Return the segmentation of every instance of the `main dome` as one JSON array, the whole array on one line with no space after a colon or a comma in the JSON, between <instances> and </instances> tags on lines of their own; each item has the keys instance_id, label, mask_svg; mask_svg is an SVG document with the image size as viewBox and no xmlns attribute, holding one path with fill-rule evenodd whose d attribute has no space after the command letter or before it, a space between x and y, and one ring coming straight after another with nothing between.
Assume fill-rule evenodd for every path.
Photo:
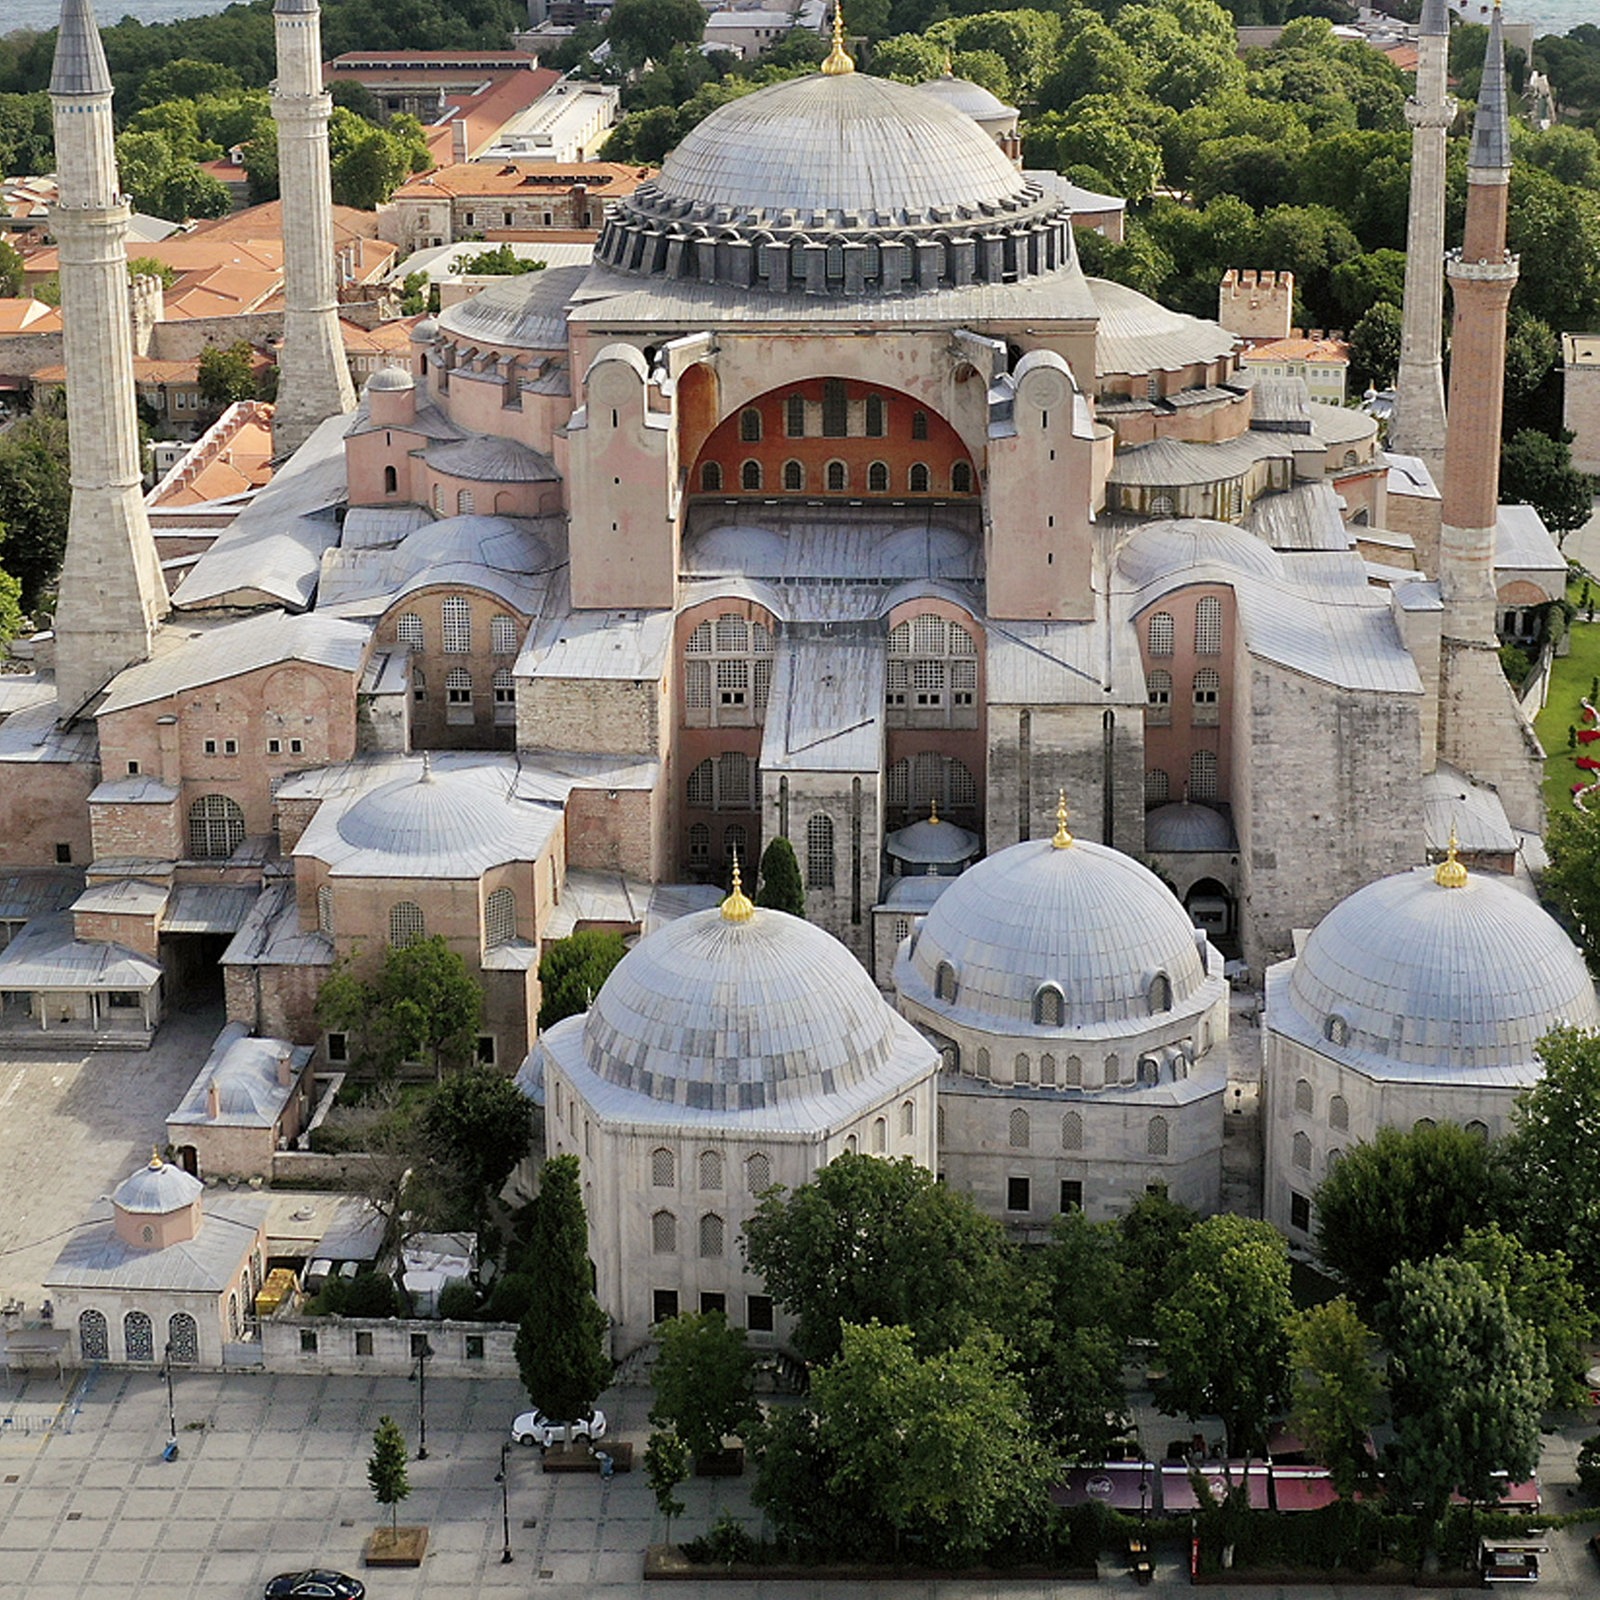
<instances>
[{"instance_id":1,"label":"main dome","mask_svg":"<svg viewBox=\"0 0 1600 1600\"><path fill-rule=\"evenodd\" d=\"M1190 1008L1208 982L1195 931L1180 903L1160 880L1137 861L1115 849L1075 839L1063 849L1048 839L1020 842L979 863L957 878L932 906L912 946L896 963L895 984L901 994L932 1014L946 1012L973 1027L1018 1035L1035 1028L1035 999L1042 985L1058 986L1064 1001L1061 1026L1068 1031L1145 1021L1152 1015L1152 995L1164 975L1170 986L1170 1011ZM955 998L941 997L938 970L948 963Z\"/></svg>"},{"instance_id":2,"label":"main dome","mask_svg":"<svg viewBox=\"0 0 1600 1600\"><path fill-rule=\"evenodd\" d=\"M582 1024L581 1060L596 1077L647 1097L696 1109L733 1112L766 1110L801 1097L842 1093L881 1079L927 1073L932 1050L888 1004L845 945L813 925L773 909L755 909L746 920L729 920L724 910L712 909L680 918L643 939L610 973Z\"/></svg>"},{"instance_id":3,"label":"main dome","mask_svg":"<svg viewBox=\"0 0 1600 1600\"><path fill-rule=\"evenodd\" d=\"M659 175L609 210L595 257L625 272L805 293L869 293L1014 280L1062 268L1073 260L1067 208L1021 174L973 119L910 86L849 72L788 80L732 101L711 114L668 156Z\"/></svg>"},{"instance_id":4,"label":"main dome","mask_svg":"<svg viewBox=\"0 0 1600 1600\"><path fill-rule=\"evenodd\" d=\"M1378 880L1346 898L1320 921L1296 961L1287 992L1292 1017L1268 1016L1269 1026L1305 1038L1329 1053L1431 1072L1505 1068L1523 1076L1536 1069L1535 1045L1543 1035L1560 1024L1591 1028L1600 1024L1594 986L1579 952L1553 919L1532 900L1494 877L1473 873L1456 887L1439 881L1433 869L1419 869Z\"/></svg>"}]
</instances>

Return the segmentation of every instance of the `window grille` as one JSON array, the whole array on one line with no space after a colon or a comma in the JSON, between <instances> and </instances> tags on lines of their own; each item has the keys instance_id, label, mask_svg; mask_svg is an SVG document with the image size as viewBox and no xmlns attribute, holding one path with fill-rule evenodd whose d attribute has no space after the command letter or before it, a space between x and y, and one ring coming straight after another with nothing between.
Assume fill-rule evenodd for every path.
<instances>
[{"instance_id":1,"label":"window grille","mask_svg":"<svg viewBox=\"0 0 1600 1600\"><path fill-rule=\"evenodd\" d=\"M1312 1163L1312 1153L1311 1142L1308 1136L1302 1132L1294 1135L1292 1143L1292 1161L1295 1168L1310 1171Z\"/></svg>"},{"instance_id":2,"label":"window grille","mask_svg":"<svg viewBox=\"0 0 1600 1600\"><path fill-rule=\"evenodd\" d=\"M332 915L332 893L331 886L324 884L317 889L317 918L319 931L331 934L333 930Z\"/></svg>"},{"instance_id":3,"label":"window grille","mask_svg":"<svg viewBox=\"0 0 1600 1600\"><path fill-rule=\"evenodd\" d=\"M866 401L865 416L865 429L867 436L877 438L887 436L887 408L884 399L877 395L869 395Z\"/></svg>"},{"instance_id":4,"label":"window grille","mask_svg":"<svg viewBox=\"0 0 1600 1600\"><path fill-rule=\"evenodd\" d=\"M887 1124L886 1118L880 1116L874 1119L872 1130L872 1148L874 1154L886 1154L888 1145Z\"/></svg>"},{"instance_id":5,"label":"window grille","mask_svg":"<svg viewBox=\"0 0 1600 1600\"><path fill-rule=\"evenodd\" d=\"M1064 998L1061 989L1053 984L1040 986L1036 992L1034 1002L1034 1021L1036 1026L1057 1027L1063 1026Z\"/></svg>"},{"instance_id":6,"label":"window grille","mask_svg":"<svg viewBox=\"0 0 1600 1600\"><path fill-rule=\"evenodd\" d=\"M724 1167L722 1153L714 1150L708 1150L700 1153L698 1160L698 1182L701 1190L718 1191L723 1188L723 1177Z\"/></svg>"},{"instance_id":7,"label":"window grille","mask_svg":"<svg viewBox=\"0 0 1600 1600\"><path fill-rule=\"evenodd\" d=\"M928 466L924 463L914 463L909 470L908 479L909 493L927 493L930 487L930 475Z\"/></svg>"},{"instance_id":8,"label":"window grille","mask_svg":"<svg viewBox=\"0 0 1600 1600\"><path fill-rule=\"evenodd\" d=\"M992 1076L990 1054L987 1048L981 1048L976 1052L975 1065L976 1075L983 1080L990 1080Z\"/></svg>"},{"instance_id":9,"label":"window grille","mask_svg":"<svg viewBox=\"0 0 1600 1600\"><path fill-rule=\"evenodd\" d=\"M720 1259L725 1254L725 1226L723 1217L714 1213L707 1213L700 1216L698 1232L699 1256L704 1259Z\"/></svg>"},{"instance_id":10,"label":"window grille","mask_svg":"<svg viewBox=\"0 0 1600 1600\"><path fill-rule=\"evenodd\" d=\"M1169 1129L1167 1120L1162 1116L1151 1117L1147 1130L1147 1155L1165 1158L1169 1152Z\"/></svg>"},{"instance_id":11,"label":"window grille","mask_svg":"<svg viewBox=\"0 0 1600 1600\"><path fill-rule=\"evenodd\" d=\"M103 1361L109 1359L108 1324L104 1314L97 1310L91 1309L81 1313L78 1322L80 1354L85 1361Z\"/></svg>"},{"instance_id":12,"label":"window grille","mask_svg":"<svg viewBox=\"0 0 1600 1600\"><path fill-rule=\"evenodd\" d=\"M900 1137L907 1138L914 1136L915 1130L915 1106L913 1101L907 1100L902 1103L900 1110Z\"/></svg>"},{"instance_id":13,"label":"window grille","mask_svg":"<svg viewBox=\"0 0 1600 1600\"><path fill-rule=\"evenodd\" d=\"M886 493L889 489L889 469L886 463L879 461L870 463L868 470L868 491L874 493Z\"/></svg>"},{"instance_id":14,"label":"window grille","mask_svg":"<svg viewBox=\"0 0 1600 1600\"><path fill-rule=\"evenodd\" d=\"M652 1249L654 1254L675 1254L677 1250L677 1220L674 1214L668 1211L658 1211L651 1217Z\"/></svg>"},{"instance_id":15,"label":"window grille","mask_svg":"<svg viewBox=\"0 0 1600 1600\"><path fill-rule=\"evenodd\" d=\"M749 631L746 619L735 613L724 613L718 617L715 627L715 647L718 652L746 652L749 647Z\"/></svg>"},{"instance_id":16,"label":"window grille","mask_svg":"<svg viewBox=\"0 0 1600 1600\"><path fill-rule=\"evenodd\" d=\"M822 407L822 432L824 437L831 438L846 437L848 429L848 404L846 387L843 381L838 379L827 379L824 383Z\"/></svg>"},{"instance_id":17,"label":"window grille","mask_svg":"<svg viewBox=\"0 0 1600 1600\"><path fill-rule=\"evenodd\" d=\"M741 467L741 488L747 491L759 491L762 487L762 473L760 463L754 460L746 460Z\"/></svg>"},{"instance_id":18,"label":"window grille","mask_svg":"<svg viewBox=\"0 0 1600 1600\"><path fill-rule=\"evenodd\" d=\"M1312 1113L1314 1106L1314 1099L1312 1087L1308 1080L1303 1078L1296 1081L1294 1093L1294 1108L1296 1112L1308 1115Z\"/></svg>"},{"instance_id":19,"label":"window grille","mask_svg":"<svg viewBox=\"0 0 1600 1600\"><path fill-rule=\"evenodd\" d=\"M470 606L463 597L451 596L444 599L441 605L441 620L444 652L456 654L469 653L471 649L471 623Z\"/></svg>"},{"instance_id":20,"label":"window grille","mask_svg":"<svg viewBox=\"0 0 1600 1600\"><path fill-rule=\"evenodd\" d=\"M929 436L928 414L922 410L915 410L912 415L911 435L913 440L918 441L927 440Z\"/></svg>"},{"instance_id":21,"label":"window grille","mask_svg":"<svg viewBox=\"0 0 1600 1600\"><path fill-rule=\"evenodd\" d=\"M187 1313L179 1312L170 1315L168 1329L168 1345L171 1359L175 1364L195 1365L199 1359L198 1327L195 1318Z\"/></svg>"},{"instance_id":22,"label":"window grille","mask_svg":"<svg viewBox=\"0 0 1600 1600\"><path fill-rule=\"evenodd\" d=\"M730 751L722 754L718 759L718 809L748 809L751 804L751 764L744 752Z\"/></svg>"},{"instance_id":23,"label":"window grille","mask_svg":"<svg viewBox=\"0 0 1600 1600\"><path fill-rule=\"evenodd\" d=\"M697 765L688 777L686 798L688 806L708 809L714 807L715 791L715 763L708 758Z\"/></svg>"},{"instance_id":24,"label":"window grille","mask_svg":"<svg viewBox=\"0 0 1600 1600\"><path fill-rule=\"evenodd\" d=\"M493 674L492 683L493 702L497 708L511 708L515 702L515 687L513 675L508 668L500 668Z\"/></svg>"},{"instance_id":25,"label":"window grille","mask_svg":"<svg viewBox=\"0 0 1600 1600\"><path fill-rule=\"evenodd\" d=\"M244 813L237 803L227 796L214 794L199 797L191 806L189 812L190 857L197 859L226 859L243 843L245 833Z\"/></svg>"},{"instance_id":26,"label":"window grille","mask_svg":"<svg viewBox=\"0 0 1600 1600\"><path fill-rule=\"evenodd\" d=\"M973 488L972 469L968 462L957 462L952 465L951 474L951 491L957 494L970 494Z\"/></svg>"},{"instance_id":27,"label":"window grille","mask_svg":"<svg viewBox=\"0 0 1600 1600\"><path fill-rule=\"evenodd\" d=\"M1171 674L1163 669L1156 669L1149 674L1147 680L1147 702L1149 709L1148 720L1152 723L1164 723L1169 720L1173 686Z\"/></svg>"},{"instance_id":28,"label":"window grille","mask_svg":"<svg viewBox=\"0 0 1600 1600\"><path fill-rule=\"evenodd\" d=\"M834 827L832 819L824 813L817 813L808 820L806 834L807 856L807 887L814 889L832 889L834 885Z\"/></svg>"},{"instance_id":29,"label":"window grille","mask_svg":"<svg viewBox=\"0 0 1600 1600\"><path fill-rule=\"evenodd\" d=\"M691 660L686 663L685 674L685 705L688 710L709 710L713 703L712 680L712 663L708 661Z\"/></svg>"},{"instance_id":30,"label":"window grille","mask_svg":"<svg viewBox=\"0 0 1600 1600\"><path fill-rule=\"evenodd\" d=\"M1209 751L1195 751L1190 759L1189 797L1194 800L1210 800L1216 798L1218 786L1218 763L1216 753Z\"/></svg>"},{"instance_id":31,"label":"window grille","mask_svg":"<svg viewBox=\"0 0 1600 1600\"><path fill-rule=\"evenodd\" d=\"M806 407L804 397L797 393L787 397L785 409L786 413L786 436L793 438L805 437L805 417Z\"/></svg>"},{"instance_id":32,"label":"window grille","mask_svg":"<svg viewBox=\"0 0 1600 1600\"><path fill-rule=\"evenodd\" d=\"M724 829L723 846L725 863L730 869L736 863L748 863L751 859L748 847L746 830L742 825L734 824Z\"/></svg>"},{"instance_id":33,"label":"window grille","mask_svg":"<svg viewBox=\"0 0 1600 1600\"><path fill-rule=\"evenodd\" d=\"M1047 1053L1040 1058L1040 1085L1046 1087L1054 1087L1057 1083L1057 1062L1054 1055Z\"/></svg>"},{"instance_id":34,"label":"window grille","mask_svg":"<svg viewBox=\"0 0 1600 1600\"><path fill-rule=\"evenodd\" d=\"M703 492L720 492L723 487L723 477L721 465L715 462L707 462L702 465L701 476L701 488Z\"/></svg>"},{"instance_id":35,"label":"window grille","mask_svg":"<svg viewBox=\"0 0 1600 1600\"><path fill-rule=\"evenodd\" d=\"M1172 984L1169 976L1164 973L1158 973L1150 981L1148 992L1149 1005L1152 1014L1160 1014L1171 1010L1173 1001Z\"/></svg>"},{"instance_id":36,"label":"window grille","mask_svg":"<svg viewBox=\"0 0 1600 1600\"><path fill-rule=\"evenodd\" d=\"M462 668L453 668L447 674L446 681L447 703L451 705L470 705L472 700L472 679L469 672Z\"/></svg>"},{"instance_id":37,"label":"window grille","mask_svg":"<svg viewBox=\"0 0 1600 1600\"><path fill-rule=\"evenodd\" d=\"M124 1320L124 1338L126 1359L130 1361L148 1362L154 1360L154 1337L152 1320L147 1312L137 1310L126 1313Z\"/></svg>"},{"instance_id":38,"label":"window grille","mask_svg":"<svg viewBox=\"0 0 1600 1600\"><path fill-rule=\"evenodd\" d=\"M1161 769L1151 769L1146 772L1144 782L1144 799L1147 808L1165 804L1170 798L1170 781L1167 772Z\"/></svg>"},{"instance_id":39,"label":"window grille","mask_svg":"<svg viewBox=\"0 0 1600 1600\"><path fill-rule=\"evenodd\" d=\"M425 936L425 922L422 908L414 901L401 901L391 906L389 913L389 944L396 948L405 948Z\"/></svg>"},{"instance_id":40,"label":"window grille","mask_svg":"<svg viewBox=\"0 0 1600 1600\"><path fill-rule=\"evenodd\" d=\"M1076 1055L1069 1055L1064 1065L1064 1081L1066 1086L1073 1087L1082 1087L1082 1067L1081 1058Z\"/></svg>"},{"instance_id":41,"label":"window grille","mask_svg":"<svg viewBox=\"0 0 1600 1600\"><path fill-rule=\"evenodd\" d=\"M1008 1123L1008 1143L1011 1148L1024 1149L1029 1147L1031 1133L1029 1116L1027 1112L1019 1108L1011 1111Z\"/></svg>"},{"instance_id":42,"label":"window grille","mask_svg":"<svg viewBox=\"0 0 1600 1600\"><path fill-rule=\"evenodd\" d=\"M399 615L396 620L395 631L396 640L398 644L419 650L425 647L424 625L420 614L409 612Z\"/></svg>"},{"instance_id":43,"label":"window grille","mask_svg":"<svg viewBox=\"0 0 1600 1600\"><path fill-rule=\"evenodd\" d=\"M1195 673L1192 683L1194 714L1193 721L1195 725L1216 725L1219 713L1218 708L1221 684L1219 674L1212 668L1202 668Z\"/></svg>"},{"instance_id":44,"label":"window grille","mask_svg":"<svg viewBox=\"0 0 1600 1600\"><path fill-rule=\"evenodd\" d=\"M786 491L793 492L803 491L805 486L803 465L798 461L792 459L785 462L783 469L783 486Z\"/></svg>"},{"instance_id":45,"label":"window grille","mask_svg":"<svg viewBox=\"0 0 1600 1600\"><path fill-rule=\"evenodd\" d=\"M686 642L685 649L687 654L708 654L713 651L714 642L713 626L709 619L701 622L693 629Z\"/></svg>"},{"instance_id":46,"label":"window grille","mask_svg":"<svg viewBox=\"0 0 1600 1600\"><path fill-rule=\"evenodd\" d=\"M1349 1112L1348 1103L1343 1096L1335 1095L1329 1101L1329 1126L1336 1131L1349 1131Z\"/></svg>"},{"instance_id":47,"label":"window grille","mask_svg":"<svg viewBox=\"0 0 1600 1600\"><path fill-rule=\"evenodd\" d=\"M496 948L513 943L517 933L515 897L514 891L508 887L500 887L490 893L485 902L484 916L486 945L490 948Z\"/></svg>"},{"instance_id":48,"label":"window grille","mask_svg":"<svg viewBox=\"0 0 1600 1600\"><path fill-rule=\"evenodd\" d=\"M762 436L762 415L756 408L746 408L741 412L739 428L741 443L761 442Z\"/></svg>"},{"instance_id":49,"label":"window grille","mask_svg":"<svg viewBox=\"0 0 1600 1600\"><path fill-rule=\"evenodd\" d=\"M747 1158L745 1163L746 1187L751 1194L760 1194L771 1186L772 1179L770 1158L764 1153L756 1152Z\"/></svg>"},{"instance_id":50,"label":"window grille","mask_svg":"<svg viewBox=\"0 0 1600 1600\"><path fill-rule=\"evenodd\" d=\"M749 685L749 665L744 659L724 658L716 661L717 702L723 706L741 706L746 703Z\"/></svg>"},{"instance_id":51,"label":"window grille","mask_svg":"<svg viewBox=\"0 0 1600 1600\"><path fill-rule=\"evenodd\" d=\"M828 463L826 469L826 487L829 492L845 492L848 487L848 478L846 466L842 461L835 460Z\"/></svg>"},{"instance_id":52,"label":"window grille","mask_svg":"<svg viewBox=\"0 0 1600 1600\"><path fill-rule=\"evenodd\" d=\"M706 863L710 858L710 831L706 824L696 823L690 827L688 835L689 858L692 863Z\"/></svg>"},{"instance_id":53,"label":"window grille","mask_svg":"<svg viewBox=\"0 0 1600 1600\"><path fill-rule=\"evenodd\" d=\"M1216 655L1221 652L1222 640L1222 604L1220 599L1214 596L1205 596L1198 601L1195 616L1195 652L1199 655Z\"/></svg>"},{"instance_id":54,"label":"window grille","mask_svg":"<svg viewBox=\"0 0 1600 1600\"><path fill-rule=\"evenodd\" d=\"M518 624L512 616L497 613L491 620L491 652L496 655L515 655L518 647Z\"/></svg>"},{"instance_id":55,"label":"window grille","mask_svg":"<svg viewBox=\"0 0 1600 1600\"><path fill-rule=\"evenodd\" d=\"M757 659L754 665L754 709L759 712L765 712L769 701L772 672L772 662L768 659Z\"/></svg>"},{"instance_id":56,"label":"window grille","mask_svg":"<svg viewBox=\"0 0 1600 1600\"><path fill-rule=\"evenodd\" d=\"M457 491L456 502L457 515L471 515L474 510L474 491L464 488Z\"/></svg>"},{"instance_id":57,"label":"window grille","mask_svg":"<svg viewBox=\"0 0 1600 1600\"><path fill-rule=\"evenodd\" d=\"M674 1187L676 1182L676 1168L675 1153L668 1147L657 1147L651 1153L651 1182L653 1187Z\"/></svg>"},{"instance_id":58,"label":"window grille","mask_svg":"<svg viewBox=\"0 0 1600 1600\"><path fill-rule=\"evenodd\" d=\"M1147 626L1148 651L1153 656L1170 656L1174 653L1175 637L1175 623L1172 614L1167 612L1157 612L1149 618Z\"/></svg>"},{"instance_id":59,"label":"window grille","mask_svg":"<svg viewBox=\"0 0 1600 1600\"><path fill-rule=\"evenodd\" d=\"M1061 1125L1061 1139L1063 1149L1070 1151L1079 1151L1083 1149L1084 1138L1083 1133L1083 1120L1080 1112L1069 1111L1063 1114Z\"/></svg>"},{"instance_id":60,"label":"window grille","mask_svg":"<svg viewBox=\"0 0 1600 1600\"><path fill-rule=\"evenodd\" d=\"M910 765L908 759L901 759L890 766L886 774L886 805L903 808L909 805L910 773Z\"/></svg>"}]
</instances>

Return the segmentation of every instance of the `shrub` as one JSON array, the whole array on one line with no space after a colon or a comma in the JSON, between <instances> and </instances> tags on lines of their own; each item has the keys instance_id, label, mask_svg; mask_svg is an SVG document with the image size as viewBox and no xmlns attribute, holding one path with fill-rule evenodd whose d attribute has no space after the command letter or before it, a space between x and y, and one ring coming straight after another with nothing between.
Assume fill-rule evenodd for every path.
<instances>
[{"instance_id":1,"label":"shrub","mask_svg":"<svg viewBox=\"0 0 1600 1600\"><path fill-rule=\"evenodd\" d=\"M386 1274L368 1270L349 1282L340 1313L349 1317L388 1318L398 1315L398 1296L392 1279Z\"/></svg>"},{"instance_id":2,"label":"shrub","mask_svg":"<svg viewBox=\"0 0 1600 1600\"><path fill-rule=\"evenodd\" d=\"M757 1545L747 1530L725 1511L711 1529L703 1536L683 1546L684 1555L692 1564L732 1566L739 1563L748 1563L757 1558Z\"/></svg>"},{"instance_id":3,"label":"shrub","mask_svg":"<svg viewBox=\"0 0 1600 1600\"><path fill-rule=\"evenodd\" d=\"M491 1292L485 1311L486 1319L497 1322L520 1322L531 1305L535 1281L530 1275L522 1273L507 1273L497 1280Z\"/></svg>"},{"instance_id":4,"label":"shrub","mask_svg":"<svg viewBox=\"0 0 1600 1600\"><path fill-rule=\"evenodd\" d=\"M476 1288L466 1280L454 1279L445 1284L438 1297L437 1305L439 1317L444 1320L466 1320L477 1316L479 1297Z\"/></svg>"}]
</instances>

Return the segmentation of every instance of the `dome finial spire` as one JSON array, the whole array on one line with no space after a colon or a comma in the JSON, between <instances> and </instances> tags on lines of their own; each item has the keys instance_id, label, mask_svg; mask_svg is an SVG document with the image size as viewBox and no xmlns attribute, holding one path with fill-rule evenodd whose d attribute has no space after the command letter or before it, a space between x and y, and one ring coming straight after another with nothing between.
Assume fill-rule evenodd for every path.
<instances>
[{"instance_id":1,"label":"dome finial spire","mask_svg":"<svg viewBox=\"0 0 1600 1600\"><path fill-rule=\"evenodd\" d=\"M930 824L938 825L940 820L937 810L937 798L935 797L930 800L930 809L929 820Z\"/></svg>"},{"instance_id":2,"label":"dome finial spire","mask_svg":"<svg viewBox=\"0 0 1600 1600\"><path fill-rule=\"evenodd\" d=\"M1458 839L1455 825L1452 820L1446 860L1437 867L1435 873L1435 881L1439 886L1447 888L1460 888L1466 886L1468 879L1467 870L1458 859Z\"/></svg>"},{"instance_id":3,"label":"dome finial spire","mask_svg":"<svg viewBox=\"0 0 1600 1600\"><path fill-rule=\"evenodd\" d=\"M751 921L755 907L742 891L740 870L737 853L733 857L731 890L721 907L722 919L728 922L742 923Z\"/></svg>"},{"instance_id":4,"label":"dome finial spire","mask_svg":"<svg viewBox=\"0 0 1600 1600\"><path fill-rule=\"evenodd\" d=\"M836 0L833 18L832 50L820 69L822 74L831 76L852 74L855 69L854 62L844 47L844 28L841 4Z\"/></svg>"},{"instance_id":5,"label":"dome finial spire","mask_svg":"<svg viewBox=\"0 0 1600 1600\"><path fill-rule=\"evenodd\" d=\"M1057 828L1051 842L1053 848L1060 850L1072 847L1074 840L1067 827L1068 814L1064 788L1058 791L1058 806L1056 812Z\"/></svg>"},{"instance_id":6,"label":"dome finial spire","mask_svg":"<svg viewBox=\"0 0 1600 1600\"><path fill-rule=\"evenodd\" d=\"M160 1153L159 1148L153 1145L150 1160L148 1164L148 1170L157 1171L161 1170L165 1163L164 1163Z\"/></svg>"}]
</instances>

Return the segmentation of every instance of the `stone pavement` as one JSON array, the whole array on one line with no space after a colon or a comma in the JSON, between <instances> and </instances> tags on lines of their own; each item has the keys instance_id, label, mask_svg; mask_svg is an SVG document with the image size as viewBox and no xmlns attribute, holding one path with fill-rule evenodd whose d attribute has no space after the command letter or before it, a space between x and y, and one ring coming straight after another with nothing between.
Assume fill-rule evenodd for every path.
<instances>
[{"instance_id":1,"label":"stone pavement","mask_svg":"<svg viewBox=\"0 0 1600 1600\"><path fill-rule=\"evenodd\" d=\"M502 1565L501 1493L493 1478L521 1390L512 1381L431 1380L427 1388L429 1460L411 1464L411 1494L399 1520L430 1527L429 1556L416 1571L366 1571L360 1564L363 1541L384 1518L366 1484L365 1467L378 1417L391 1413L416 1448L418 1390L404 1378L178 1374L175 1385L180 1458L160 1460L167 1432L166 1392L157 1372L105 1371L86 1379L65 1399L52 1378L0 1382L0 1600L108 1600L115 1595L165 1600L247 1600L274 1572L318 1562L362 1575L374 1600L496 1599L658 1596L660 1600L832 1600L853 1590L821 1582L642 1583L643 1548L664 1534L643 1474L546 1476L535 1452L514 1447L508 1458L512 1564ZM1089 1600L1136 1589L1130 1576L1109 1564L1099 1584L979 1580L881 1583L858 1591L877 1600ZM746 1480L699 1480L678 1491L689 1507L675 1532L702 1531L726 1509L756 1529ZM1540 1591L1548 1599L1593 1591L1596 1579L1580 1530L1554 1535ZM1549 1437L1543 1476L1551 1510L1570 1508L1577 1441L1595 1424L1591 1420ZM614 1435L644 1445L649 1389L627 1387L603 1396ZM1216 1600L1320 1600L1319 1590L1217 1589ZM1179 1560L1164 1555L1155 1587L1172 1591L1188 1585ZM1398 1600L1394 1589L1339 1588L1339 1600ZM1151 1430L1161 1438L1184 1427L1151 1417Z\"/></svg>"}]
</instances>

